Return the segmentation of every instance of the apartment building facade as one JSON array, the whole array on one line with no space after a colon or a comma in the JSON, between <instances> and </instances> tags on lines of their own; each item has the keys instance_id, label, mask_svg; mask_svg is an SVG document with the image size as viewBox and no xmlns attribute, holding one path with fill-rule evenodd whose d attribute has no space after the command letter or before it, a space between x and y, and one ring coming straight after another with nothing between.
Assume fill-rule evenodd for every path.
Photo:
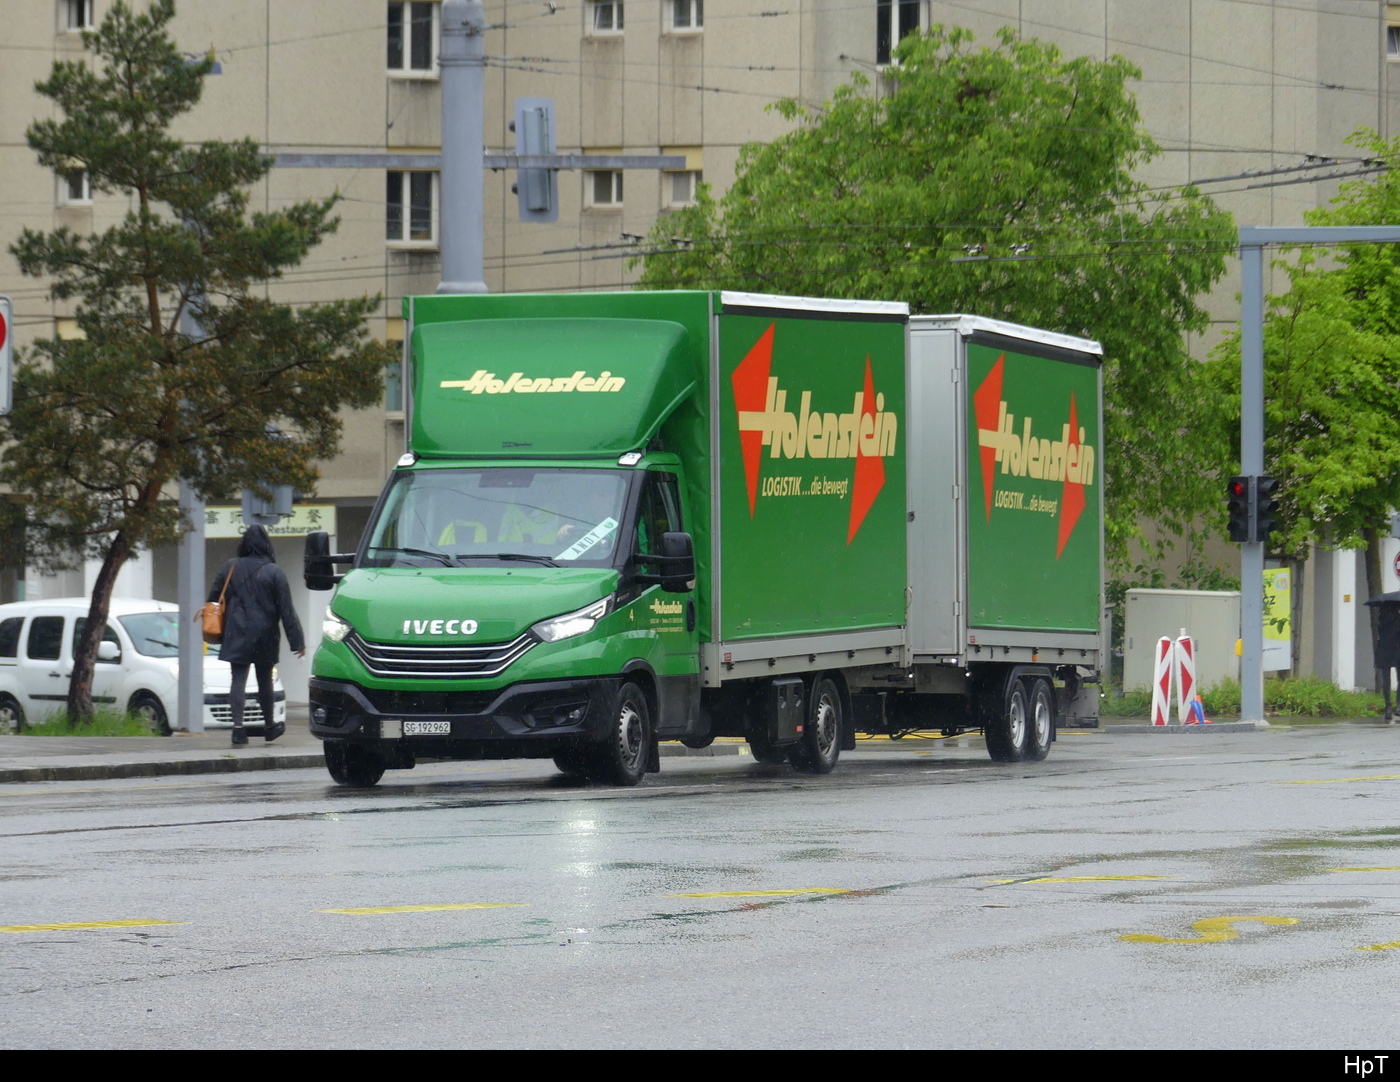
<instances>
[{"instance_id":1,"label":"apartment building facade","mask_svg":"<svg viewBox=\"0 0 1400 1082\"><path fill-rule=\"evenodd\" d=\"M858 71L878 94L898 37L937 24L969 26L984 43L1003 25L1056 44L1068 55L1125 56L1144 72L1136 87L1144 125L1164 150L1141 174L1153 186L1198 181L1244 224L1296 224L1335 193L1337 181L1316 177L1348 171L1346 136L1362 125L1389 135L1400 129L1400 6L1367 0L964 0L487 0L486 142L488 151L511 152L514 101L523 96L553 99L559 152L681 155L686 168L562 172L556 222L521 222L510 171L488 172L484 228L486 282L491 291L563 291L625 288L635 276L628 259L660 216L691 201L702 180L719 193L731 184L742 145L771 140L790 126L770 105L785 97L818 105ZM402 339L401 298L435 290L440 277L439 177L430 160L439 148L442 117L437 61L439 0L346 0L308 5L252 0L184 0L173 27L182 49L217 59L201 104L178 128L185 139L254 137L283 161L253 194L253 206L267 209L338 191L341 229L270 292L290 304L368 293L384 297L373 331L391 341ZM92 193L81 173L57 176L38 167L24 140L25 126L52 110L32 89L56 60L81 57L81 30L102 20L111 0L28 0L11 6L0 68L0 235L5 244L24 227L101 231L128 211L124 199ZM382 407L347 414L342 455L323 464L320 489L307 497L343 548L357 541L382 480L403 448L402 381L390 371ZM72 312L0 254L0 291L13 297L20 346L38 336L75 334ZM174 599L174 552L156 551L135 560L117 587L124 594ZM92 568L55 578L0 573L0 600L85 593ZM1234 270L1211 300L1220 327L1238 319ZM236 544L224 535L207 543L211 568ZM323 599L301 594L297 602L313 628ZM300 541L287 538L281 561L293 564ZM1310 162L1323 164L1298 175L1272 171ZM233 518L224 513L212 533L232 533ZM1349 618L1329 608L1332 627Z\"/></svg>"}]
</instances>

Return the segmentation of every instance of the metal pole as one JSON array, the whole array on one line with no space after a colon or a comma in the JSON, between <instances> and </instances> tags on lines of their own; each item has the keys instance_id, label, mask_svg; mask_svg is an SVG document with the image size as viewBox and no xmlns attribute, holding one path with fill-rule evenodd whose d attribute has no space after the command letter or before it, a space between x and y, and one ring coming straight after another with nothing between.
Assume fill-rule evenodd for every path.
<instances>
[{"instance_id":1,"label":"metal pole","mask_svg":"<svg viewBox=\"0 0 1400 1082\"><path fill-rule=\"evenodd\" d=\"M193 527L182 538L178 551L179 654L176 727L192 733L204 732L204 648L201 624L196 620L205 598L205 504L187 479L181 478L179 484L179 499L181 510Z\"/></svg>"},{"instance_id":2,"label":"metal pole","mask_svg":"<svg viewBox=\"0 0 1400 1082\"><path fill-rule=\"evenodd\" d=\"M437 289L438 294L487 293L484 277L484 158L485 10L482 0L444 0L441 9L440 71L442 167L440 175L440 237L442 280Z\"/></svg>"},{"instance_id":3,"label":"metal pole","mask_svg":"<svg viewBox=\"0 0 1400 1082\"><path fill-rule=\"evenodd\" d=\"M1242 277L1241 404L1241 472L1251 478L1251 490L1256 477L1264 472L1263 251L1261 244L1241 245ZM1263 725L1263 596L1264 542L1251 541L1241 545L1241 720Z\"/></svg>"}]
</instances>

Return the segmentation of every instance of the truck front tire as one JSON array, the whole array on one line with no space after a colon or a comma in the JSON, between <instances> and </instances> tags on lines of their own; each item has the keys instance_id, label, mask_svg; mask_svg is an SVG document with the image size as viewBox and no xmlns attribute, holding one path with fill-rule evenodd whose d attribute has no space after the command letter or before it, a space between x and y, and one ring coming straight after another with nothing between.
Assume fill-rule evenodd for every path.
<instances>
[{"instance_id":1,"label":"truck front tire","mask_svg":"<svg viewBox=\"0 0 1400 1082\"><path fill-rule=\"evenodd\" d=\"M615 715L606 738L589 751L589 776L596 780L619 786L636 786L645 775L653 739L649 704L646 695L638 685L629 682L623 684L619 692Z\"/></svg>"},{"instance_id":2,"label":"truck front tire","mask_svg":"<svg viewBox=\"0 0 1400 1082\"><path fill-rule=\"evenodd\" d=\"M378 783L386 769L383 761L371 750L354 743L338 740L325 740L323 744L323 754L328 771L335 782L341 785L352 787L372 787Z\"/></svg>"}]
</instances>

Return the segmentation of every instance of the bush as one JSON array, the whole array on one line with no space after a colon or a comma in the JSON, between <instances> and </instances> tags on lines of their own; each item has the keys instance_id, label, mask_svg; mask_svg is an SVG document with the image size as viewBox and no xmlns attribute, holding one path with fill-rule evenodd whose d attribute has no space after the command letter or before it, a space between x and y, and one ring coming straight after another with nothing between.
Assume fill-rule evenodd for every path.
<instances>
[{"instance_id":1,"label":"bush","mask_svg":"<svg viewBox=\"0 0 1400 1082\"><path fill-rule=\"evenodd\" d=\"M1311 677L1299 678L1274 677L1264 680L1264 713L1270 716L1334 718L1378 717L1384 709L1380 693L1372 691L1344 691L1331 682ZM1101 715L1108 717L1147 717L1151 710L1151 690L1108 688L1101 702ZM1228 680L1201 690L1200 694L1206 717L1212 720L1218 717L1238 717L1240 713L1240 684L1233 680Z\"/></svg>"}]
</instances>

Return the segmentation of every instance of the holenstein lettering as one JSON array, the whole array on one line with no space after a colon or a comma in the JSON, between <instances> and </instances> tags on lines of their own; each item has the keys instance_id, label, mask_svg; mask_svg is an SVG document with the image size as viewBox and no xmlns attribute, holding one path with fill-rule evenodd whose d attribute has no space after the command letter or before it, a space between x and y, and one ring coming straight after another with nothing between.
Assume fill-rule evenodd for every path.
<instances>
[{"instance_id":1,"label":"holenstein lettering","mask_svg":"<svg viewBox=\"0 0 1400 1082\"><path fill-rule=\"evenodd\" d=\"M528 377L520 372L514 372L504 380L497 378L496 373L478 369L469 380L441 380L440 387L444 389L459 389L472 394L504 394L592 392L611 393L621 391L627 380L606 370L592 378L584 371L577 371L568 377Z\"/></svg>"},{"instance_id":2,"label":"holenstein lettering","mask_svg":"<svg viewBox=\"0 0 1400 1082\"><path fill-rule=\"evenodd\" d=\"M812 392L802 391L797 414L787 411L788 391L779 387L778 377L769 377L764 411L739 411L740 432L762 432L762 446L768 447L770 458L820 458L890 457L897 452L898 419L893 412L885 412L885 395L876 393L873 412L867 411L863 391L854 392L851 411L844 413L818 413L811 408Z\"/></svg>"},{"instance_id":3,"label":"holenstein lettering","mask_svg":"<svg viewBox=\"0 0 1400 1082\"><path fill-rule=\"evenodd\" d=\"M1020 434L1016 430L1016 416L1008 412L1005 400L1000 402L997 429L978 428L978 446L995 448L995 461L1000 464L1002 475L1092 486L1095 478L1095 448L1086 443L1086 429L1080 425L1077 432L1071 432L1069 423L1062 425L1059 439L1037 438L1032 433L1032 417L1022 418Z\"/></svg>"}]
</instances>

